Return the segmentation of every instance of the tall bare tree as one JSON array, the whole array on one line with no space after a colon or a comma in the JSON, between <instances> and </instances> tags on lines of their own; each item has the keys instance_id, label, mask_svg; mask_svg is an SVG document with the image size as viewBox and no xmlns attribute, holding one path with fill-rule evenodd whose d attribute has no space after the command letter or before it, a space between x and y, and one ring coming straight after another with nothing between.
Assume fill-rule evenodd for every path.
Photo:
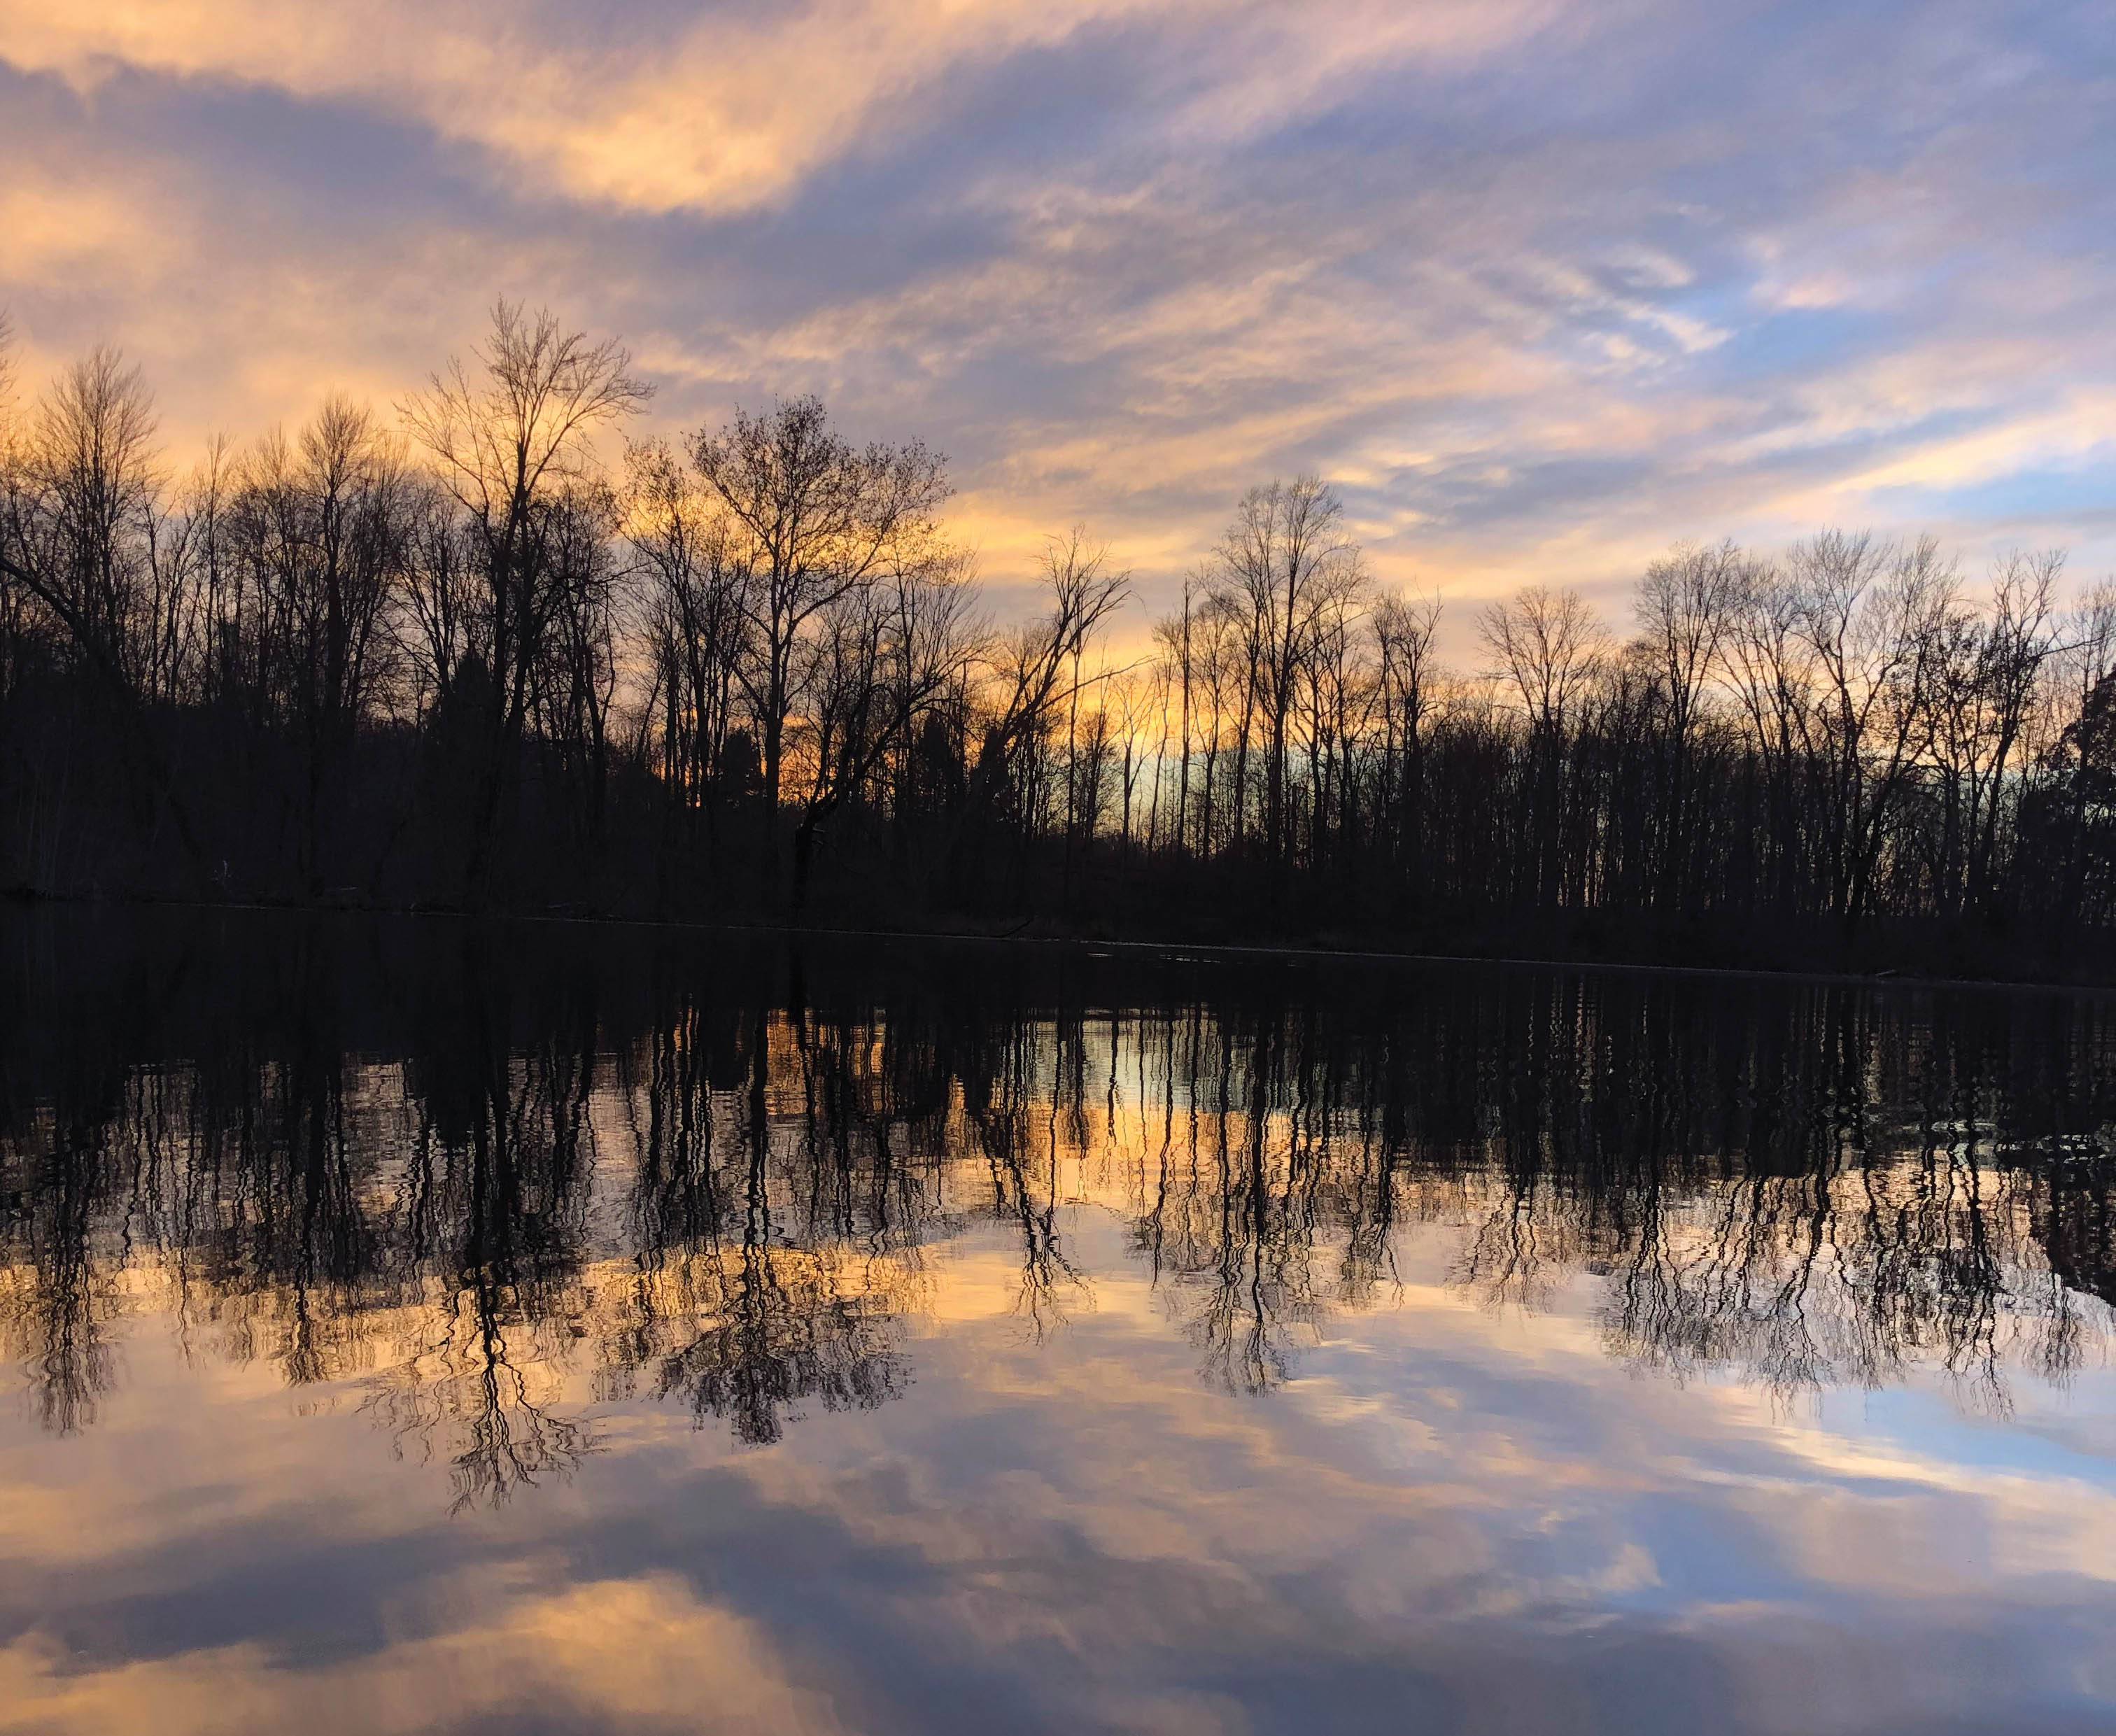
<instances>
[{"instance_id":1,"label":"tall bare tree","mask_svg":"<svg viewBox=\"0 0 2116 1736\"><path fill-rule=\"evenodd\" d=\"M571 495L600 482L593 440L598 431L638 411L652 390L631 374L629 354L614 339L591 340L583 333L566 331L554 314L502 299L495 302L486 343L468 364L456 359L400 407L406 424L460 509L477 562L484 657L485 736L472 822L464 884L473 900L488 896L498 826L508 781L515 774L537 665L565 590L556 557Z\"/></svg>"},{"instance_id":2,"label":"tall bare tree","mask_svg":"<svg viewBox=\"0 0 2116 1736\"><path fill-rule=\"evenodd\" d=\"M917 442L857 447L832 430L821 400L809 395L783 403L769 414L742 412L717 433L701 430L689 437L689 451L697 472L748 541L742 562L750 578L741 600L757 653L740 675L760 734L766 808L772 825L770 857L775 863L787 726L798 701L796 688L803 642L820 615L865 586L931 559L938 509L949 493L943 459Z\"/></svg>"},{"instance_id":3,"label":"tall bare tree","mask_svg":"<svg viewBox=\"0 0 2116 1736\"><path fill-rule=\"evenodd\" d=\"M1930 739L1932 684L1938 673L1942 623L1954 599L1957 578L1931 538L1901 546L1866 536L1826 532L1796 546L1789 557L1799 632L1813 656L1819 692L1812 712L1818 764L1821 852L1833 913L1852 922L1866 914L1883 863L1889 824L1910 790Z\"/></svg>"},{"instance_id":4,"label":"tall bare tree","mask_svg":"<svg viewBox=\"0 0 2116 1736\"><path fill-rule=\"evenodd\" d=\"M226 496L210 515L214 540L203 559L221 643L224 686L255 726L291 731L298 757L297 875L311 896L323 891L338 793L360 729L394 675L392 623L406 573L421 491L400 448L366 408L334 395L295 440L270 435L231 476ZM218 497L219 481L209 470L206 486Z\"/></svg>"},{"instance_id":5,"label":"tall bare tree","mask_svg":"<svg viewBox=\"0 0 2116 1736\"><path fill-rule=\"evenodd\" d=\"M201 859L184 802L174 788L175 762L162 713L182 695L198 651L199 617L190 580L193 523L168 510L154 444L156 424L151 397L138 371L114 348L102 345L61 373L0 452L0 580L13 598L9 608L39 619L65 657L99 692L104 722L115 731L111 748L149 847L163 813L169 815L195 869Z\"/></svg>"},{"instance_id":6,"label":"tall bare tree","mask_svg":"<svg viewBox=\"0 0 2116 1736\"><path fill-rule=\"evenodd\" d=\"M1479 633L1499 675L1517 693L1527 724L1530 772L1530 859L1533 862L1535 896L1539 903L1562 903L1577 877L1563 859L1562 840L1571 814L1565 797L1563 766L1567 731L1608 663L1608 635L1580 593L1530 585L1507 601L1489 605L1479 619Z\"/></svg>"},{"instance_id":7,"label":"tall bare tree","mask_svg":"<svg viewBox=\"0 0 2116 1736\"><path fill-rule=\"evenodd\" d=\"M1724 647L1750 584L1752 564L1730 541L1712 547L1683 546L1649 565L1633 603L1645 665L1658 688L1665 715L1665 750L1658 791L1658 899L1663 905L1677 902L1688 868L1682 845L1692 836L1692 782L1697 735L1704 708L1719 674Z\"/></svg>"},{"instance_id":8,"label":"tall bare tree","mask_svg":"<svg viewBox=\"0 0 2116 1736\"><path fill-rule=\"evenodd\" d=\"M1275 856L1284 858L1292 844L1286 814L1289 731L1318 630L1333 601L1360 583L1357 550L1344 532L1342 501L1319 477L1311 475L1255 487L1244 496L1217 553L1215 587L1241 625L1254 692L1264 726L1264 827L1267 845ZM1246 727L1237 754L1246 760Z\"/></svg>"},{"instance_id":9,"label":"tall bare tree","mask_svg":"<svg viewBox=\"0 0 2116 1736\"><path fill-rule=\"evenodd\" d=\"M1382 734L1378 808L1398 833L1410 893L1415 900L1425 892L1425 767L1436 684L1434 646L1442 607L1438 594L1411 597L1385 596L1375 610L1372 624L1378 659L1378 702Z\"/></svg>"}]
</instances>

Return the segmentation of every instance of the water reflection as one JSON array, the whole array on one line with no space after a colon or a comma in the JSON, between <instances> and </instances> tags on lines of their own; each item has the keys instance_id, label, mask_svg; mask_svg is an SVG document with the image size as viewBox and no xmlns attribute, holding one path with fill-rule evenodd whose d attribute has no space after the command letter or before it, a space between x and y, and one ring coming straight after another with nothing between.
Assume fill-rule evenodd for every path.
<instances>
[{"instance_id":1,"label":"water reflection","mask_svg":"<svg viewBox=\"0 0 2116 1736\"><path fill-rule=\"evenodd\" d=\"M1405 1236L1437 1225L1456 1233L1448 1282L1491 1307L1539 1309L1587 1274L1608 1355L1662 1377L1736 1376L1785 1399L1838 1384L1883 1388L1920 1367L1943 1371L1965 1403L2001 1412L2019 1370L2058 1379L2104 1350L2116 1282L2110 1225L2112 1032L2100 1002L2054 996L1855 992L1838 987L1317 966L1260 969L1008 951L256 919L70 922L18 921L0 1134L0 1331L48 1430L86 1431L123 1375L114 1339L127 1316L167 1314L192 1361L269 1365L293 1389L356 1381L366 1414L407 1454L446 1458L458 1506L489 1504L569 1471L597 1448L593 1403L652 1397L761 1445L813 1409L874 1408L914 1390L904 1324L930 1305L935 1255L981 1223L1006 1232L1019 1264L1010 1309L1031 1338L1095 1308L1097 1274L1067 1241L1063 1208L1085 1200L1113 1211L1209 1388L1269 1393L1332 1323L1390 1305Z\"/></svg>"}]
</instances>

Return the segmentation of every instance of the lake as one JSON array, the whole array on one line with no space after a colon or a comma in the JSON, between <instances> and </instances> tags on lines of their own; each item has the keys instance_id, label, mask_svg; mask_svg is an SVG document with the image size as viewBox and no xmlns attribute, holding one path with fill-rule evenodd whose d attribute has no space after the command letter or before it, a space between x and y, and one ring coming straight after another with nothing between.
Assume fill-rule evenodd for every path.
<instances>
[{"instance_id":1,"label":"lake","mask_svg":"<svg viewBox=\"0 0 2116 1736\"><path fill-rule=\"evenodd\" d=\"M605 928L75 907L0 919L0 1728L70 1732L2069 1732L2116 1728L2116 1002L2059 993Z\"/></svg>"}]
</instances>

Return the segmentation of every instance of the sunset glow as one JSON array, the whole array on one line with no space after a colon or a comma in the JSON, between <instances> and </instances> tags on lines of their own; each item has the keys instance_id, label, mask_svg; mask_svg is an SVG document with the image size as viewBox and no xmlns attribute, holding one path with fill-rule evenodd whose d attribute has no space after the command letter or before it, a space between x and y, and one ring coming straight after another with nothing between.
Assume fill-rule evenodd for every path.
<instances>
[{"instance_id":1,"label":"sunset glow","mask_svg":"<svg viewBox=\"0 0 2116 1736\"><path fill-rule=\"evenodd\" d=\"M0 6L0 285L32 380L95 341L114 340L146 366L172 465L186 465L213 431L247 440L343 386L387 406L476 335L496 292L545 303L592 332L621 334L658 391L651 420L673 431L812 390L859 436L923 439L951 459L954 526L1002 599L1043 534L1084 522L1139 573L1139 631L1254 481L1312 469L1339 485L1377 576L1481 599L1540 578L1614 595L1674 538L1732 536L1769 547L1826 523L1935 532L1967 557L2063 544L2082 577L2115 564L2116 345L2108 15L2094 6L1687 8L1666 5L986 3L637 6L590 21L551 5L7 2Z\"/></svg>"}]
</instances>

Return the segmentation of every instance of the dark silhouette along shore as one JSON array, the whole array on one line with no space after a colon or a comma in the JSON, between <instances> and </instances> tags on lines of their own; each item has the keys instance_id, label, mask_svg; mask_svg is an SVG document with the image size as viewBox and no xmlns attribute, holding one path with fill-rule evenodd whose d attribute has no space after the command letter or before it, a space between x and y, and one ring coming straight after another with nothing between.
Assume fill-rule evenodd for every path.
<instances>
[{"instance_id":1,"label":"dark silhouette along shore","mask_svg":"<svg viewBox=\"0 0 2116 1736\"><path fill-rule=\"evenodd\" d=\"M1685 543L1648 565L1612 626L1578 592L1533 586L1477 615L1469 667L1442 663L1439 598L1384 591L1368 575L1336 492L1314 476L1253 487L1166 615L1129 626L1130 574L1083 528L1051 538L1033 608L991 606L945 520L946 463L918 442L855 444L803 397L669 440L626 438L650 394L623 348L504 302L482 345L384 412L332 397L303 427L214 447L183 475L160 456L148 384L114 350L97 350L40 386L9 382L0 481L0 882L18 894L868 926L1796 969L2100 980L2116 905L2116 589L2068 587L2058 552L2022 553L1970 576L1934 542L1825 530L1778 552Z\"/></svg>"}]
</instances>

